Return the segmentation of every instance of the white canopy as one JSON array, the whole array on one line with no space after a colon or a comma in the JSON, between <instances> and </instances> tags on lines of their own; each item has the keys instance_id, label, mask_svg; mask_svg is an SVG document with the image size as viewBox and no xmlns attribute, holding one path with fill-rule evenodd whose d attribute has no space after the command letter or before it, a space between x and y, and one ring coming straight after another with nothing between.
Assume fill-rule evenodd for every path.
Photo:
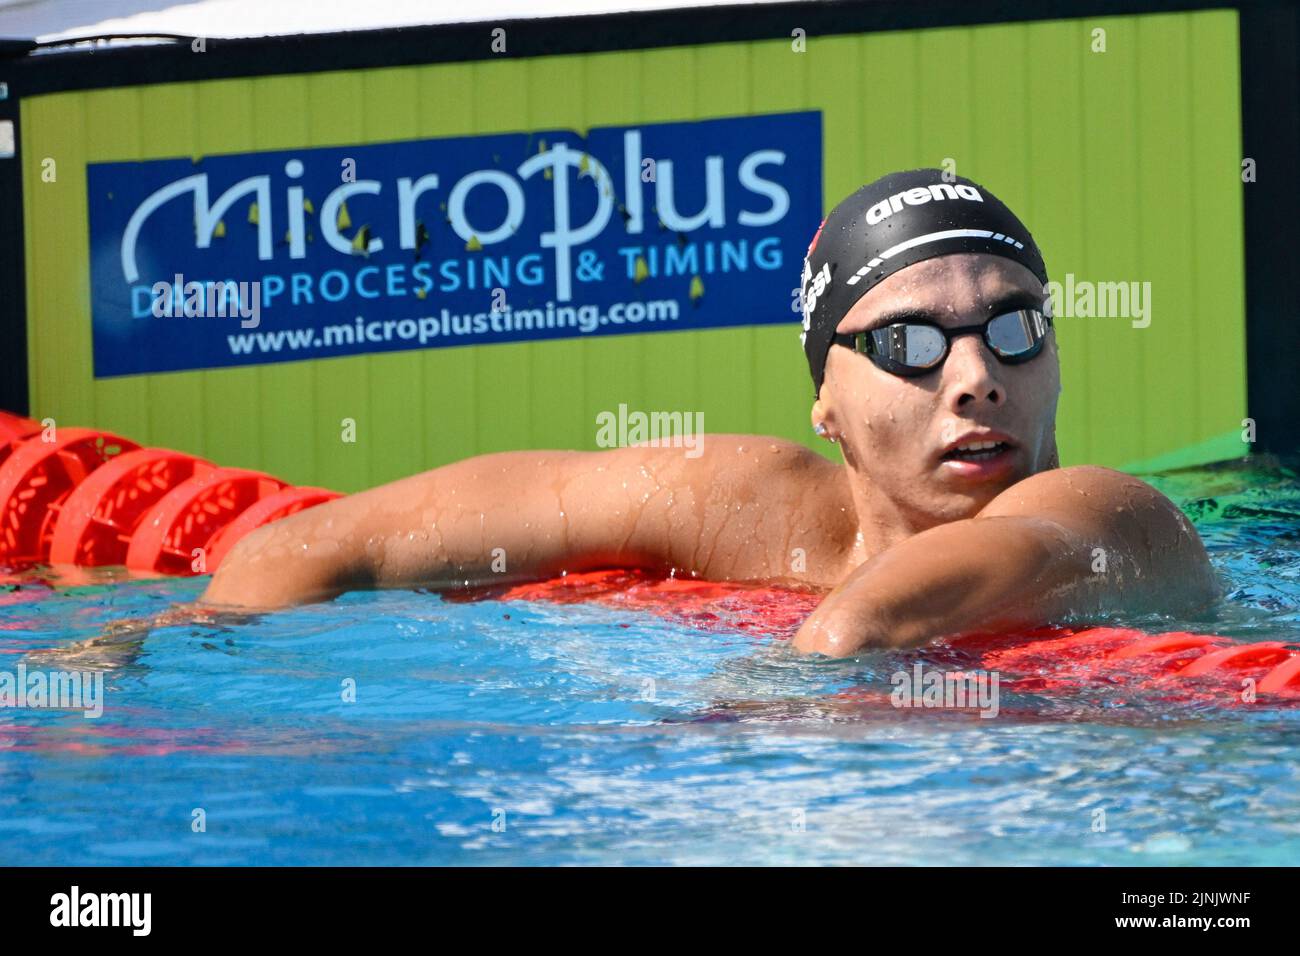
<instances>
[{"instance_id":1,"label":"white canopy","mask_svg":"<svg viewBox=\"0 0 1300 956\"><path fill-rule=\"evenodd\" d=\"M571 0L439 0L378 0L372 3L355 0L199 0L169 3L164 0L0 0L0 37L32 37L42 41L111 34L177 34L208 37L244 37L334 32L459 22L504 20L625 11L725 5L777 0ZM112 43L154 42L117 40Z\"/></svg>"}]
</instances>

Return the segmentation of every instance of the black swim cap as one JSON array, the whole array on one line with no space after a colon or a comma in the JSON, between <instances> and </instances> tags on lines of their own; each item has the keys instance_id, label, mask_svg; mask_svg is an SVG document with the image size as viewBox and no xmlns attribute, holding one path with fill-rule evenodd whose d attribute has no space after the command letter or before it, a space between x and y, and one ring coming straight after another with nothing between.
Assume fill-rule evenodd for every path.
<instances>
[{"instance_id":1,"label":"black swim cap","mask_svg":"<svg viewBox=\"0 0 1300 956\"><path fill-rule=\"evenodd\" d=\"M890 174L864 186L836 206L823 222L809 248L802 272L803 330L801 337L817 395L820 390L830 346L838 324L861 296L888 276L909 265L945 254L983 252L1002 256L1024 264L1045 286L1048 277L1042 257L1025 225L988 190L969 180L931 168Z\"/></svg>"}]
</instances>

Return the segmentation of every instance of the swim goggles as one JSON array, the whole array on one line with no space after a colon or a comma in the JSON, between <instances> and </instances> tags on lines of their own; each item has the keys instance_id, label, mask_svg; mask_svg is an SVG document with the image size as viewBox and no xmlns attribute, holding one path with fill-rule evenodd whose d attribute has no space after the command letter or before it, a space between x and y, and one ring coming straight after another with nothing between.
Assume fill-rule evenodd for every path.
<instances>
[{"instance_id":1,"label":"swim goggles","mask_svg":"<svg viewBox=\"0 0 1300 956\"><path fill-rule=\"evenodd\" d=\"M917 376L925 374L941 365L949 353L952 340L959 335L980 334L990 351L1004 364L1018 364L1029 361L1040 353L1052 320L1037 309L1024 308L997 315L980 324L949 328L933 323L918 321L901 322L852 334L836 334L831 341L868 357L882 370L901 376Z\"/></svg>"}]
</instances>

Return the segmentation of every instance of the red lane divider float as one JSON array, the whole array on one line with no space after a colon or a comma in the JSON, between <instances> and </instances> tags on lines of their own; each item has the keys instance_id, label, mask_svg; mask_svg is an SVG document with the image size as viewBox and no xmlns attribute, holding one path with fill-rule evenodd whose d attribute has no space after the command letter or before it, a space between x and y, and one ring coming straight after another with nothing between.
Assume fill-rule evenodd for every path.
<instances>
[{"instance_id":1,"label":"red lane divider float","mask_svg":"<svg viewBox=\"0 0 1300 956\"><path fill-rule=\"evenodd\" d=\"M315 488L296 488L261 472L227 468L166 449L143 449L120 436L88 429L62 428L55 441L45 442L38 422L0 412L0 560L12 563L120 564L137 569L182 576L214 570L238 540L255 528L338 497L336 492ZM1083 686L1090 682L1167 690L1177 686L1185 699L1198 688L1220 700L1236 700L1242 680L1255 680L1258 695L1300 703L1300 647L1273 641L1244 644L1219 636L1176 632L1154 635L1130 629L1045 627L1016 634L960 638L947 643L963 667L1006 672L1008 689L1033 690ZM589 602L654 613L706 631L755 634L788 639L819 602L821 595L806 591L652 576L639 571L604 570L504 588L480 589L476 596L565 603ZM195 562L200 548L205 561Z\"/></svg>"},{"instance_id":2,"label":"red lane divider float","mask_svg":"<svg viewBox=\"0 0 1300 956\"><path fill-rule=\"evenodd\" d=\"M213 537L249 507L285 488L285 482L260 472L235 468L217 468L195 475L169 491L141 521L129 544L125 562L128 568L174 575L206 573L207 549Z\"/></svg>"},{"instance_id":3,"label":"red lane divider float","mask_svg":"<svg viewBox=\"0 0 1300 956\"><path fill-rule=\"evenodd\" d=\"M1250 704L1249 687L1258 696L1300 705L1300 646L1276 641L1241 643L1225 637L1177 632L1152 636L1117 628L1087 628L1060 639L1037 642L985 656L983 666L987 669L1001 668L1024 677L1007 682L1007 686L1032 690L1102 684L1133 689L1175 700L1206 700L1230 705Z\"/></svg>"},{"instance_id":4,"label":"red lane divider float","mask_svg":"<svg viewBox=\"0 0 1300 956\"><path fill-rule=\"evenodd\" d=\"M1112 658L1118 660L1127 659L1154 652L1173 653L1192 648L1205 648L1218 645L1222 639L1205 635L1199 635L1182 632L1172 632L1139 640L1121 647L1110 654Z\"/></svg>"},{"instance_id":5,"label":"red lane divider float","mask_svg":"<svg viewBox=\"0 0 1300 956\"><path fill-rule=\"evenodd\" d=\"M145 448L123 454L96 471L74 489L63 503L55 528L49 555L49 563L96 566L124 564L132 537L144 518L164 495L189 478L208 473L216 467L211 463L168 449Z\"/></svg>"},{"instance_id":6,"label":"red lane divider float","mask_svg":"<svg viewBox=\"0 0 1300 956\"><path fill-rule=\"evenodd\" d=\"M36 421L0 411L0 465L4 462L11 452L13 445L27 438L37 434L41 431L41 425Z\"/></svg>"},{"instance_id":7,"label":"red lane divider float","mask_svg":"<svg viewBox=\"0 0 1300 956\"><path fill-rule=\"evenodd\" d=\"M1300 691L1300 654L1296 654L1288 660L1275 667L1259 681L1257 689L1260 693L1267 694L1282 693L1288 691Z\"/></svg>"},{"instance_id":8,"label":"red lane divider float","mask_svg":"<svg viewBox=\"0 0 1300 956\"><path fill-rule=\"evenodd\" d=\"M120 565L161 574L188 575L213 571L238 540L257 527L341 496L322 488L295 487L262 472L222 467L187 454L160 448L143 448L119 435L88 429L63 427L46 431L39 422L0 411L0 563L16 568L43 563L84 566Z\"/></svg>"},{"instance_id":9,"label":"red lane divider float","mask_svg":"<svg viewBox=\"0 0 1300 956\"><path fill-rule=\"evenodd\" d=\"M1260 642L1250 644L1227 647L1204 654L1181 669L1180 676L1189 678L1203 676L1218 671L1243 671L1261 668L1271 668L1288 660L1293 652L1286 646L1278 642Z\"/></svg>"},{"instance_id":10,"label":"red lane divider float","mask_svg":"<svg viewBox=\"0 0 1300 956\"><path fill-rule=\"evenodd\" d=\"M1043 627L1010 634L968 636L954 639L931 650L955 671L975 669L1000 672L1003 689L1029 692L1074 691L1102 686L1131 688L1176 701L1215 702L1231 706L1244 703L1243 680L1253 679L1256 694L1274 705L1300 705L1300 647L1275 641L1243 643L1222 636L1174 632L1152 635L1135 629L1104 627L1087 628ZM645 611L712 633L748 632L788 640L821 599L819 594L779 588L678 579L661 579L639 571L603 570L569 575L549 581L480 590L476 596L494 596L504 600L535 600L559 603L589 602L622 609ZM870 690L865 696L887 703L889 695ZM861 688L846 696L863 696Z\"/></svg>"},{"instance_id":11,"label":"red lane divider float","mask_svg":"<svg viewBox=\"0 0 1300 956\"><path fill-rule=\"evenodd\" d=\"M80 428L58 429L55 441L46 442L40 434L11 444L11 451L0 468L0 552L6 559L19 562L44 562L48 560L54 525L62 502L89 475L116 455L139 448L135 443L110 433Z\"/></svg>"},{"instance_id":12,"label":"red lane divider float","mask_svg":"<svg viewBox=\"0 0 1300 956\"><path fill-rule=\"evenodd\" d=\"M496 596L503 600L542 600L555 603L594 603L649 612L709 631L750 633L767 637L790 637L821 601L821 594L810 591L706 581L689 578L662 578L637 570L608 570L574 573L550 580L468 592L470 596Z\"/></svg>"}]
</instances>

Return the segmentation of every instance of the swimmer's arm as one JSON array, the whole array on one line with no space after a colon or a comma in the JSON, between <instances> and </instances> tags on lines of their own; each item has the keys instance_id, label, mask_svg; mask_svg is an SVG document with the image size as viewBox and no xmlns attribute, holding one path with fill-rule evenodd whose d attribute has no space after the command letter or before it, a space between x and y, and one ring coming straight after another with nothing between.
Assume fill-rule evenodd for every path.
<instances>
[{"instance_id":1,"label":"swimmer's arm","mask_svg":"<svg viewBox=\"0 0 1300 956\"><path fill-rule=\"evenodd\" d=\"M192 625L215 630L224 626L249 623L256 615L238 611L219 612L193 604L179 604L147 618L120 619L108 623L98 635L68 644L34 650L28 656L48 666L71 670L88 668L109 670L134 664L145 641L155 629Z\"/></svg>"},{"instance_id":2,"label":"swimmer's arm","mask_svg":"<svg viewBox=\"0 0 1300 956\"><path fill-rule=\"evenodd\" d=\"M1194 529L1174 504L1141 480L1107 469L1083 466L1040 473L1005 491L973 518L942 525L913 536L864 563L825 599L795 637L796 649L843 657L869 648L917 646L938 637L984 630L1009 629L1107 613L1181 612L1202 607L1216 599L1218 587L1204 549Z\"/></svg>"},{"instance_id":3,"label":"swimmer's arm","mask_svg":"<svg viewBox=\"0 0 1300 956\"><path fill-rule=\"evenodd\" d=\"M435 589L533 580L605 566L652 567L667 559L664 538L643 514L647 502L678 480L664 459L681 460L681 453L668 449L626 448L600 452L533 451L478 456L333 501L278 521L246 535L223 560L200 603L215 608L266 609L326 599L354 589L420 586Z\"/></svg>"},{"instance_id":4,"label":"swimmer's arm","mask_svg":"<svg viewBox=\"0 0 1300 956\"><path fill-rule=\"evenodd\" d=\"M503 583L544 577L561 569L581 570L572 559L575 553L598 553L609 537L597 534L583 496L584 471L595 472L601 453L561 452L512 452L474 457L330 502L261 528L242 539L220 566L202 599L203 605L269 608L327 599L349 590L409 586L444 587Z\"/></svg>"}]
</instances>

